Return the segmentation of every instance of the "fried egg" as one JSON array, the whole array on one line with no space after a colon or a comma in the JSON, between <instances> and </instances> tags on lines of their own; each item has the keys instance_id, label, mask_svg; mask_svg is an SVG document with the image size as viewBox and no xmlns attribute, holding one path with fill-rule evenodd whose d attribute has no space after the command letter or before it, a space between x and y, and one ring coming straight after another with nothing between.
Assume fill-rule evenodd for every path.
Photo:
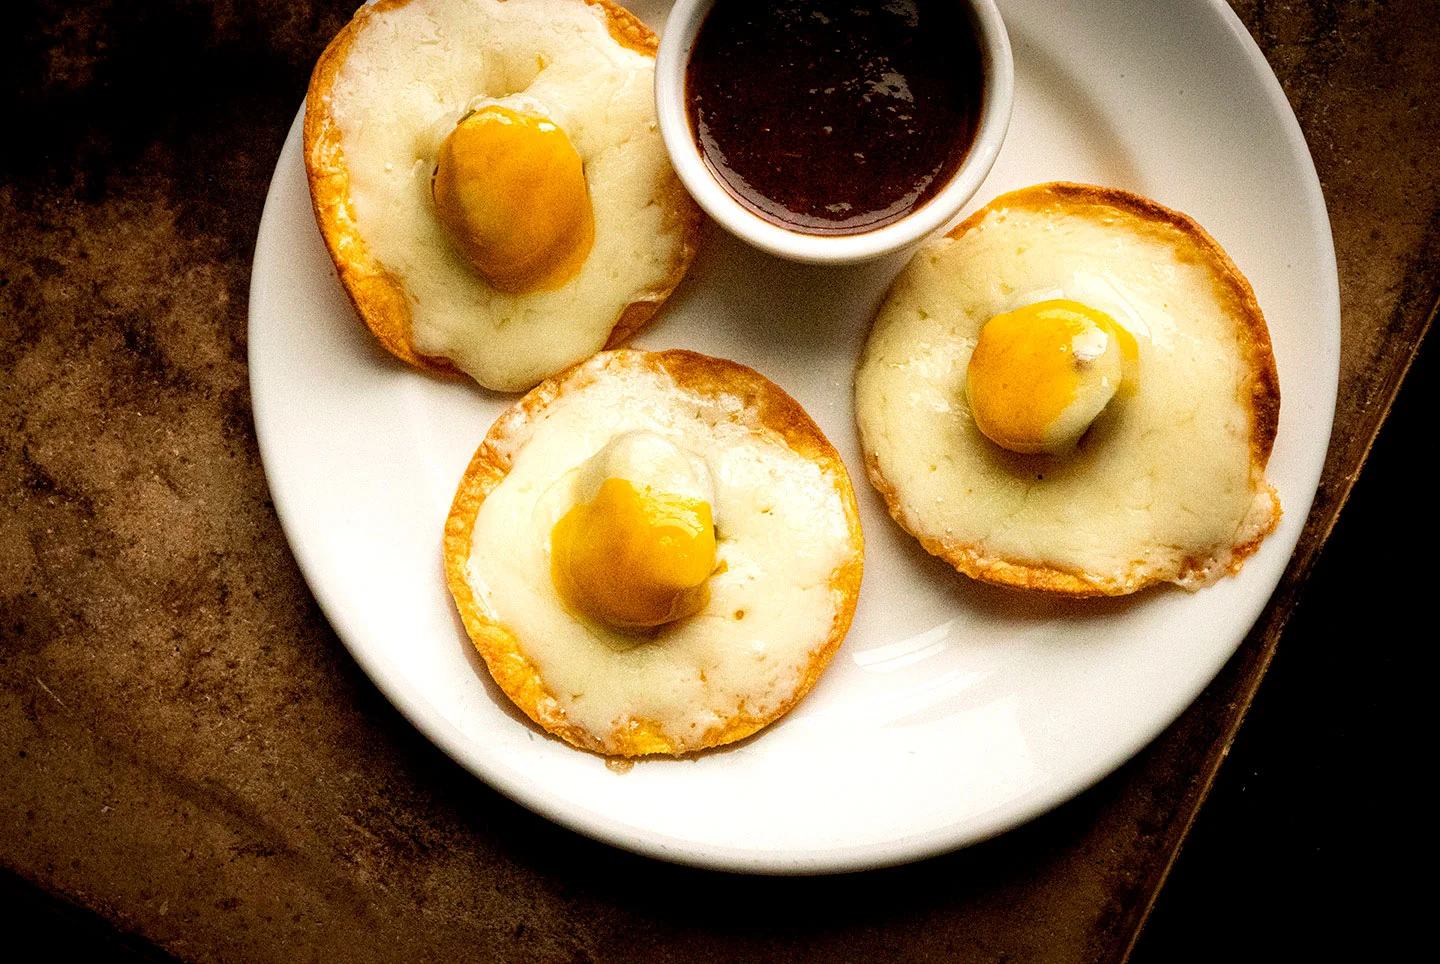
<instances>
[{"instance_id":1,"label":"fried egg","mask_svg":"<svg viewBox=\"0 0 1440 964\"><path fill-rule=\"evenodd\" d=\"M862 575L863 545L851 482L832 446L798 404L772 383L740 364L683 351L652 353L621 349L600 354L537 387L496 421L460 482L445 531L446 577L467 631L502 691L537 724L577 746L610 755L681 754L744 738L786 713L811 689L849 628Z\"/></svg>"},{"instance_id":2,"label":"fried egg","mask_svg":"<svg viewBox=\"0 0 1440 964\"><path fill-rule=\"evenodd\" d=\"M701 217L671 168L656 124L653 91L655 35L623 8L601 0L383 0L360 10L318 61L307 96L304 153L318 223L342 282L361 317L390 352L423 369L464 372L489 389L521 390L625 338L644 325L678 283L693 258Z\"/></svg>"},{"instance_id":3,"label":"fried egg","mask_svg":"<svg viewBox=\"0 0 1440 964\"><path fill-rule=\"evenodd\" d=\"M856 372L856 412L868 473L900 525L960 571L985 581L1076 596L1125 594L1164 580L1195 590L1239 569L1279 521L1280 503L1264 474L1278 423L1279 387L1266 323L1247 281L1216 242L1191 219L1138 196L1106 188L1060 183L1034 186L999 197L912 258L881 305Z\"/></svg>"}]
</instances>

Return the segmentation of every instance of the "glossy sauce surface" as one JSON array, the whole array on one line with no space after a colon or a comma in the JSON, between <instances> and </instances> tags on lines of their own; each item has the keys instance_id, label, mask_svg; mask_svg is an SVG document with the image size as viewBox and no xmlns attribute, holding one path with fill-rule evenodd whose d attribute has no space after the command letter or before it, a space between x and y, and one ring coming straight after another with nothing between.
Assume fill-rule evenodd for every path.
<instances>
[{"instance_id":1,"label":"glossy sauce surface","mask_svg":"<svg viewBox=\"0 0 1440 964\"><path fill-rule=\"evenodd\" d=\"M931 199L959 168L974 139L982 97L981 55L963 6L946 0L779 0L720 0L700 28L687 70L686 101L694 135L708 166L735 199L768 221L812 234L859 234L895 222Z\"/></svg>"}]
</instances>

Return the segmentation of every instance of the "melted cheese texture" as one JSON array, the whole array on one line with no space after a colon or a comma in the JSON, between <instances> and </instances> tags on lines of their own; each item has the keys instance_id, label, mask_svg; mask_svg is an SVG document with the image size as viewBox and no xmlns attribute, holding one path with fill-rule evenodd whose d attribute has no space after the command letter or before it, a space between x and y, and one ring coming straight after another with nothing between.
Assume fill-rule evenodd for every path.
<instances>
[{"instance_id":1,"label":"melted cheese texture","mask_svg":"<svg viewBox=\"0 0 1440 964\"><path fill-rule=\"evenodd\" d=\"M678 748L695 747L736 717L764 718L789 704L818 652L825 648L844 601L830 582L837 570L854 559L848 517L837 488L815 463L791 450L783 439L746 418L741 397L702 395L681 389L663 372L638 367L617 369L555 399L516 454L509 473L486 497L476 516L466 575L479 606L512 632L568 719L605 743L636 721L649 724ZM631 632L576 613L566 606L552 579L552 536L556 523L615 479L710 505L717 539L707 601L696 615L647 630Z\"/></svg>"},{"instance_id":2,"label":"melted cheese texture","mask_svg":"<svg viewBox=\"0 0 1440 964\"><path fill-rule=\"evenodd\" d=\"M1002 200L958 238L945 238L920 251L898 278L879 313L856 374L857 418L866 455L904 528L963 570L979 576L998 564L1053 570L1078 576L1088 592L1123 593L1163 579L1196 589L1231 571L1233 552L1273 530L1279 506L1252 457L1253 414L1247 404L1250 375L1244 320L1227 307L1213 268L1178 247L1172 233L1092 207L1005 208ZM1061 298L1109 315L1128 335L1125 389L1110 399L1076 447L1053 454L1019 454L999 446L979 430L967 399L967 371L983 327L994 317Z\"/></svg>"},{"instance_id":3,"label":"melted cheese texture","mask_svg":"<svg viewBox=\"0 0 1440 964\"><path fill-rule=\"evenodd\" d=\"M375 259L404 284L411 311L413 342L420 353L448 358L487 388L520 390L602 348L627 304L660 298L684 251L683 228L657 199L674 192L675 177L656 126L653 93L653 59L623 46L609 35L603 9L576 0L414 0L374 14L357 35L330 93L330 106L341 137L355 225ZM467 112L489 106L541 118L562 130L582 162L594 218L594 243L578 272L556 290L502 293L470 265L436 215L431 182L441 145Z\"/></svg>"}]
</instances>

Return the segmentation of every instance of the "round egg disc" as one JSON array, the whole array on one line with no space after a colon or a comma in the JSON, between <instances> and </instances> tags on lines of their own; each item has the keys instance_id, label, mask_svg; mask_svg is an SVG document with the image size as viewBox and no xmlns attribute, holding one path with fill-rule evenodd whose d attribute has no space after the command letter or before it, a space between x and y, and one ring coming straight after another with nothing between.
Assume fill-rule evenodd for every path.
<instances>
[{"instance_id":1,"label":"round egg disc","mask_svg":"<svg viewBox=\"0 0 1440 964\"><path fill-rule=\"evenodd\" d=\"M444 551L447 580L468 634L504 693L538 725L579 747L614 755L681 754L743 739L789 711L813 686L851 624L863 567L863 542L851 483L834 449L800 406L773 383L740 364L683 351L650 352L606 351L535 388L496 421L465 472L446 525ZM640 632L611 627L568 609L552 581L551 542L556 523L616 472L663 491L683 480L682 493L703 493L713 508L717 565L708 581L708 602L694 616ZM688 464L635 451L617 461L615 439L667 439Z\"/></svg>"},{"instance_id":2,"label":"round egg disc","mask_svg":"<svg viewBox=\"0 0 1440 964\"><path fill-rule=\"evenodd\" d=\"M658 132L652 87L657 37L627 10L606 0L386 0L362 7L318 60L307 92L303 152L317 221L342 283L361 318L390 353L424 370L467 374L489 389L522 390L606 347L619 344L645 324L679 282L694 257L702 216L674 173ZM569 278L555 290L499 290L476 270L437 213L431 184L443 143L468 112L487 107L505 108L558 127L580 158L593 217L593 241L576 274L530 271L537 278ZM514 220L517 237L550 237L527 219L566 216L562 211L533 210Z\"/></svg>"},{"instance_id":3,"label":"round egg disc","mask_svg":"<svg viewBox=\"0 0 1440 964\"><path fill-rule=\"evenodd\" d=\"M1190 219L1132 193L1054 182L1000 196L915 256L895 281L878 313L856 372L856 415L868 473L897 523L961 572L990 582L1075 596L1119 595L1165 580L1194 590L1238 569L1279 522L1280 503L1264 474L1278 424L1279 390L1269 334L1249 284L1215 241ZM967 401L966 372L983 327L993 317L1054 298L1078 302L1111 317L1134 341L1136 357L1122 383L1072 449L1031 455L1006 450L979 431Z\"/></svg>"}]
</instances>

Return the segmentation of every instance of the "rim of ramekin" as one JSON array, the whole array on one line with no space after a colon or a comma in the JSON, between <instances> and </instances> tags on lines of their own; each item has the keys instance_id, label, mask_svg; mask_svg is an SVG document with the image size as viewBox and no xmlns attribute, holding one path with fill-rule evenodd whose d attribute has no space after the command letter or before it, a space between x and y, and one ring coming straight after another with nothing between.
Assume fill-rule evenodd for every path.
<instances>
[{"instance_id":1,"label":"rim of ramekin","mask_svg":"<svg viewBox=\"0 0 1440 964\"><path fill-rule=\"evenodd\" d=\"M686 71L696 36L716 0L677 0L670 12L658 50L655 71L655 91L659 128L673 166L689 193L715 221L742 240L778 257L814 264L846 264L875 259L919 241L952 219L975 194L997 158L1010 122L1014 96L1013 60L1006 28L993 0L953 0L967 10L981 52L983 93L978 129L968 154L946 185L924 204L900 220L868 232L849 235L808 234L769 222L739 203L717 179L704 160L691 127L685 102Z\"/></svg>"}]
</instances>

